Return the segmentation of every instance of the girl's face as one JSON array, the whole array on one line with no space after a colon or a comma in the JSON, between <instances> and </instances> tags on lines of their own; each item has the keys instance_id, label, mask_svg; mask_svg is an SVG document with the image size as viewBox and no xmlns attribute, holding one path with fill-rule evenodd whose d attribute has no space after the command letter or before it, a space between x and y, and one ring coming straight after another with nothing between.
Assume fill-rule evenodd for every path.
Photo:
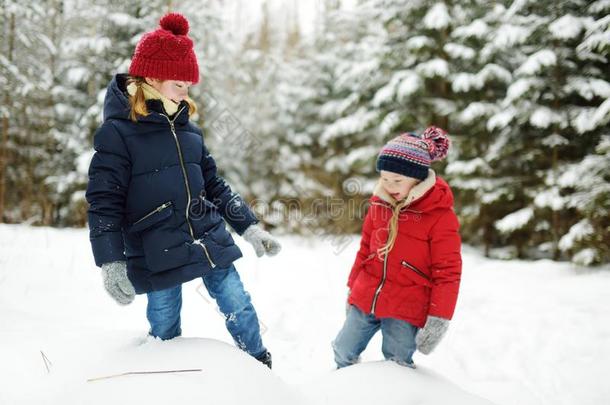
<instances>
[{"instance_id":1,"label":"girl's face","mask_svg":"<svg viewBox=\"0 0 610 405\"><path fill-rule=\"evenodd\" d=\"M380 173L382 185L385 191L392 196L395 200L400 201L406 198L412 188L421 181L420 180L395 173L382 170Z\"/></svg>"},{"instance_id":2,"label":"girl's face","mask_svg":"<svg viewBox=\"0 0 610 405\"><path fill-rule=\"evenodd\" d=\"M171 100L175 103L178 104L188 96L188 90L192 83L187 81L167 80L160 80L156 79L146 78L147 83L154 87L158 91L164 96Z\"/></svg>"}]
</instances>

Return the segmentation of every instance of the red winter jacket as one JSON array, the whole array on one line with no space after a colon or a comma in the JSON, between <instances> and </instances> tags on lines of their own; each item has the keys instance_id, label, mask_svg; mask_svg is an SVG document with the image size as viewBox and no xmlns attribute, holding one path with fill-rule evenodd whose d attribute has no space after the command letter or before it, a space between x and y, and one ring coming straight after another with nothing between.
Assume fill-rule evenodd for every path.
<instances>
[{"instance_id":1,"label":"red winter jacket","mask_svg":"<svg viewBox=\"0 0 610 405\"><path fill-rule=\"evenodd\" d=\"M350 291L349 302L364 312L373 314L378 318L394 318L406 321L417 327L423 327L428 315L451 319L456 305L461 275L461 240L458 232L459 224L453 209L453 195L447 183L430 170L428 178L414 187L406 198L411 201L401 212L398 223L398 232L394 246L385 261L377 256L377 249L385 245L388 238L389 222L392 216L392 199L379 184L370 200L370 205L364 221L361 244L348 281Z\"/></svg>"}]
</instances>

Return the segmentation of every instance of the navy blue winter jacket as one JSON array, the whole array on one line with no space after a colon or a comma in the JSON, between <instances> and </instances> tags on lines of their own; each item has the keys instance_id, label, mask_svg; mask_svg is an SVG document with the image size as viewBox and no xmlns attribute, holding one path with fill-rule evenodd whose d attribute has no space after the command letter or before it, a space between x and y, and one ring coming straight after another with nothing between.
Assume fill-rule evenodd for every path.
<instances>
[{"instance_id":1,"label":"navy blue winter jacket","mask_svg":"<svg viewBox=\"0 0 610 405\"><path fill-rule=\"evenodd\" d=\"M86 198L89 204L88 219L93 254L97 265L115 261L127 261L128 276L138 294L165 289L202 276L205 272L227 267L242 254L225 226L225 219L240 236L250 225L259 222L248 206L218 174L215 162L205 146L202 131L189 120L187 103L183 101L174 117L166 116L160 100L146 100L150 114L135 123L129 119L130 108L126 91L127 75L119 74L109 83L104 104L104 121L93 137L95 153L90 164Z\"/></svg>"}]
</instances>

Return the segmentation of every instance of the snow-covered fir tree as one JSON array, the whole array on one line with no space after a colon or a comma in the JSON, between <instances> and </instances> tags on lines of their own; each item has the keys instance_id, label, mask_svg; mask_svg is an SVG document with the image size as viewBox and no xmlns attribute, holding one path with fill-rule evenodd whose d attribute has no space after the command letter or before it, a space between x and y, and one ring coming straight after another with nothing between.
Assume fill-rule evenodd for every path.
<instances>
[{"instance_id":1,"label":"snow-covered fir tree","mask_svg":"<svg viewBox=\"0 0 610 405\"><path fill-rule=\"evenodd\" d=\"M280 90L286 94L285 116L291 116L287 121L288 130L287 144L283 146L282 154L289 167L292 185L303 205L307 224L311 227L322 227L331 233L353 232L360 228L361 206L372 190L370 180L373 158L378 145L382 142L377 126L379 122L379 113L368 106L376 89L384 83L379 70L383 46L384 31L380 23L373 18L374 9L364 5L353 12L346 13L336 8L336 4L328 4L324 24L314 45L304 57L294 63L294 81L285 84Z\"/></svg>"},{"instance_id":2,"label":"snow-covered fir tree","mask_svg":"<svg viewBox=\"0 0 610 405\"><path fill-rule=\"evenodd\" d=\"M2 47L0 54L0 75L3 79L2 112L2 163L0 178L2 185L0 195L1 216L3 221L51 225L58 222L62 205L67 197L65 189L59 180L73 171L75 155L71 142L72 132L66 128L59 113L57 105L62 97L60 84L63 65L60 46L63 35L62 28L65 16L65 3L59 0L39 2L15 2L6 0L0 4L3 36Z\"/></svg>"},{"instance_id":3,"label":"snow-covered fir tree","mask_svg":"<svg viewBox=\"0 0 610 405\"><path fill-rule=\"evenodd\" d=\"M494 213L497 218L494 227L499 232L495 245L514 247L514 253L520 257L545 256L559 258L562 252L579 255L577 261L589 263L601 260L600 244L592 242L587 248L595 250L597 254L589 254L587 260L566 242L560 243L573 225L579 224L594 212L608 203L608 193L595 190L592 201L576 200L578 184L568 184L561 176L564 171L596 152L603 134L607 133L609 113L602 105L610 95L607 68L607 55L579 46L585 38L587 27L594 23L595 18L587 1L567 1L550 5L531 1L513 2L504 15L500 31L509 30L517 40L505 50L513 55L507 67L512 71L513 81L507 90L506 97L498 101L499 112L486 121L488 129L498 134L500 145L485 156L491 178L511 180L492 190ZM582 181L599 176L599 171L591 171ZM608 234L603 225L594 231L599 235ZM579 240L591 235L580 234Z\"/></svg>"}]
</instances>

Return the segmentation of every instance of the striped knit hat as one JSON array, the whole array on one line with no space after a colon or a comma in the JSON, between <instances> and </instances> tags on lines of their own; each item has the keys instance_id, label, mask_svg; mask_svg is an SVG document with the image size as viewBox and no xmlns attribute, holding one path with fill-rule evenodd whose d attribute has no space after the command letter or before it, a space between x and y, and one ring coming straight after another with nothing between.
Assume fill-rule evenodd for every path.
<instances>
[{"instance_id":1,"label":"striped knit hat","mask_svg":"<svg viewBox=\"0 0 610 405\"><path fill-rule=\"evenodd\" d=\"M199 71L197 59L193 49L193 42L188 35L189 27L188 20L182 15L178 13L168 13L160 19L160 28L144 34L136 46L129 70L131 76L149 77L161 80L170 80L189 81L194 84L199 81Z\"/></svg>"},{"instance_id":2,"label":"striped knit hat","mask_svg":"<svg viewBox=\"0 0 610 405\"><path fill-rule=\"evenodd\" d=\"M431 162L441 160L446 157L450 145L450 141L445 130L433 126L426 129L421 136L413 133L405 133L398 136L387 143L381 150L378 157L376 165L377 172L383 170L422 180L426 179Z\"/></svg>"}]
</instances>

